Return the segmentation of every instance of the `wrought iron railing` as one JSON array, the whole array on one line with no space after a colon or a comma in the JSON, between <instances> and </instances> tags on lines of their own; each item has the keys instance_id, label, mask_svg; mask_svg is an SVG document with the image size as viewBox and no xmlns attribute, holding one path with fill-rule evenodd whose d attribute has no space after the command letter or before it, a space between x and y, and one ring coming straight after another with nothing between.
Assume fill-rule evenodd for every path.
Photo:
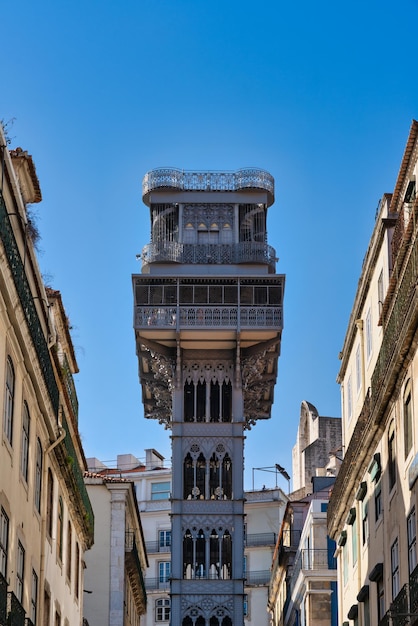
<instances>
[{"instance_id":1,"label":"wrought iron railing","mask_svg":"<svg viewBox=\"0 0 418 626\"><path fill-rule=\"evenodd\" d=\"M125 552L130 554L133 559L135 566L136 574L139 578L143 596L143 600L145 608L147 601L146 588L139 556L136 544L135 536L133 532L127 531L125 534Z\"/></svg>"},{"instance_id":2,"label":"wrought iron railing","mask_svg":"<svg viewBox=\"0 0 418 626\"><path fill-rule=\"evenodd\" d=\"M145 579L145 587L147 591L153 591L157 590L162 591L168 591L170 587L170 579L151 578L147 577Z\"/></svg>"},{"instance_id":3,"label":"wrought iron railing","mask_svg":"<svg viewBox=\"0 0 418 626\"><path fill-rule=\"evenodd\" d=\"M274 196L274 178L267 172L263 170L254 168L241 169L235 172L197 172L180 170L175 168L160 168L148 172L144 177L142 186L144 196L156 189L163 188L172 188L185 191L236 191L249 188L252 189L256 188L265 190Z\"/></svg>"},{"instance_id":4,"label":"wrought iron railing","mask_svg":"<svg viewBox=\"0 0 418 626\"><path fill-rule=\"evenodd\" d=\"M179 307L161 306L156 307L144 306L135 306L135 328L148 327L173 328L183 328L198 327L203 328L212 327L234 327L238 325L242 328L269 328L276 329L282 327L282 306L262 306L189 306L183 305Z\"/></svg>"},{"instance_id":5,"label":"wrought iron railing","mask_svg":"<svg viewBox=\"0 0 418 626\"><path fill-rule=\"evenodd\" d=\"M71 483L69 487L75 497L81 505L81 511L87 535L92 543L94 536L94 515L92 507L83 478L84 471L80 467L74 445L72 439L70 429L63 412L62 417L62 425L65 431L65 437L61 445L56 448L58 453L58 449L63 450L64 461L67 465L69 470L65 475L71 477Z\"/></svg>"},{"instance_id":6,"label":"wrought iron railing","mask_svg":"<svg viewBox=\"0 0 418 626\"><path fill-rule=\"evenodd\" d=\"M48 391L55 415L58 415L59 399L59 393L57 384L55 378L47 343L39 319L34 302L34 298L32 294L26 274L24 265L22 261L3 197L0 190L0 236L2 240L11 272L28 327L38 359L41 371Z\"/></svg>"},{"instance_id":7,"label":"wrought iron railing","mask_svg":"<svg viewBox=\"0 0 418 626\"><path fill-rule=\"evenodd\" d=\"M302 549L297 555L295 561L292 574L292 585L297 578L301 570L313 571L314 570L337 570L337 560L328 549Z\"/></svg>"},{"instance_id":8,"label":"wrought iron railing","mask_svg":"<svg viewBox=\"0 0 418 626\"><path fill-rule=\"evenodd\" d=\"M245 586L262 586L269 585L271 576L271 570L262 570L260 571L249 571L245 572L244 576L245 582Z\"/></svg>"},{"instance_id":9,"label":"wrought iron railing","mask_svg":"<svg viewBox=\"0 0 418 626\"><path fill-rule=\"evenodd\" d=\"M66 355L64 355L62 367L63 380L65 389L68 395L69 400L72 408L75 419L78 421L78 400L75 386L74 381L68 362Z\"/></svg>"},{"instance_id":10,"label":"wrought iron railing","mask_svg":"<svg viewBox=\"0 0 418 626\"><path fill-rule=\"evenodd\" d=\"M267 533L249 534L245 536L245 545L248 547L273 546L275 545L277 537L276 533L272 532Z\"/></svg>"},{"instance_id":11,"label":"wrought iron railing","mask_svg":"<svg viewBox=\"0 0 418 626\"><path fill-rule=\"evenodd\" d=\"M274 269L277 259L275 249L265 243L249 242L244 242L233 244L187 244L175 242L165 242L161 243L148 244L143 249L141 257L143 266L150 263L167 262L172 262L186 264L228 264L261 263L266 264Z\"/></svg>"},{"instance_id":12,"label":"wrought iron railing","mask_svg":"<svg viewBox=\"0 0 418 626\"><path fill-rule=\"evenodd\" d=\"M7 613L7 582L3 575L0 572L0 626L6 625Z\"/></svg>"},{"instance_id":13,"label":"wrought iron railing","mask_svg":"<svg viewBox=\"0 0 418 626\"><path fill-rule=\"evenodd\" d=\"M146 550L148 554L155 553L167 553L171 552L171 545L160 545L160 541L150 541L146 542Z\"/></svg>"},{"instance_id":14,"label":"wrought iron railing","mask_svg":"<svg viewBox=\"0 0 418 626\"><path fill-rule=\"evenodd\" d=\"M7 626L25 626L25 611L22 605L16 596L13 592L8 592L8 611Z\"/></svg>"}]
</instances>

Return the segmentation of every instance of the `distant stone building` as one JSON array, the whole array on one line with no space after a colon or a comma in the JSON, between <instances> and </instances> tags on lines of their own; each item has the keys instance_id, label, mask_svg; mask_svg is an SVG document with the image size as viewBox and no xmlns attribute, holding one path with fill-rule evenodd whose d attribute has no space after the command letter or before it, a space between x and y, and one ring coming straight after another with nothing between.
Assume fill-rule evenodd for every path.
<instances>
[{"instance_id":1,"label":"distant stone building","mask_svg":"<svg viewBox=\"0 0 418 626\"><path fill-rule=\"evenodd\" d=\"M135 490L134 483L118 477L86 472L84 479L95 515L96 523L96 537L94 546L86 555L85 590L84 615L90 626L139 626L145 622L141 618L146 613L147 599L144 581L145 570L148 565L144 538Z\"/></svg>"},{"instance_id":2,"label":"distant stone building","mask_svg":"<svg viewBox=\"0 0 418 626\"><path fill-rule=\"evenodd\" d=\"M300 624L307 626L338 626L337 571L334 555L336 544L327 535L327 513L328 503L340 462L335 454L341 450L341 418L320 417L314 405L304 401L301 406L300 419L296 444L293 449L293 479L294 491L290 494L274 555L269 592L268 606L270 611L272 626L294 626Z\"/></svg>"},{"instance_id":3,"label":"distant stone building","mask_svg":"<svg viewBox=\"0 0 418 626\"><path fill-rule=\"evenodd\" d=\"M85 461L78 431L78 404L73 378L78 369L69 330L69 325L59 292L46 288L39 269L35 248L37 233L28 213L28 204L41 201L41 192L32 157L20 149L9 151L3 133L0 128L0 404L2 414L0 459L0 624L73 626L83 622L83 599L84 553L93 543L94 517L83 479Z\"/></svg>"}]
</instances>

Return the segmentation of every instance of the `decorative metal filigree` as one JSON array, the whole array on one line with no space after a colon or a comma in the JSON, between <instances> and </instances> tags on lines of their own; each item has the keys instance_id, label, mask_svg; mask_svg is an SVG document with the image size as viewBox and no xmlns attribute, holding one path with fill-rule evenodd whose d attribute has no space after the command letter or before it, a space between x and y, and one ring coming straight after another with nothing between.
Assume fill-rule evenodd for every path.
<instances>
[{"instance_id":1,"label":"decorative metal filigree","mask_svg":"<svg viewBox=\"0 0 418 626\"><path fill-rule=\"evenodd\" d=\"M173 168L160 168L148 172L144 177L142 186L143 188L143 196L158 188L171 188L186 191L236 191L244 189L262 189L274 196L274 178L267 172L263 170L255 168L250 168L239 170L235 172L200 172L186 171Z\"/></svg>"}]
</instances>

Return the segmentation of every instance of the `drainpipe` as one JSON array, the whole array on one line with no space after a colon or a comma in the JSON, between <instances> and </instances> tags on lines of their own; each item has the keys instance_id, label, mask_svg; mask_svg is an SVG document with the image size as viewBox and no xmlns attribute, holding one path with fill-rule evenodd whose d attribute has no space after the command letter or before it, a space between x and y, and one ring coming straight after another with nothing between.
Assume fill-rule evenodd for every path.
<instances>
[{"instance_id":1,"label":"drainpipe","mask_svg":"<svg viewBox=\"0 0 418 626\"><path fill-rule=\"evenodd\" d=\"M361 361L361 371L362 393L362 401L364 404L365 394L365 368L364 345L364 324L362 319L358 319L355 323L360 335L360 339Z\"/></svg>"},{"instance_id":2,"label":"drainpipe","mask_svg":"<svg viewBox=\"0 0 418 626\"><path fill-rule=\"evenodd\" d=\"M59 436L45 451L43 455L42 480L41 487L43 495L41 505L41 543L40 566L40 571L39 602L39 608L40 606L39 616L37 620L38 623L43 624L44 622L44 596L45 582L44 578L45 562L46 521L46 499L47 495L46 491L47 473L47 457L54 448L63 441L66 435L66 432L60 425L59 430Z\"/></svg>"}]
</instances>

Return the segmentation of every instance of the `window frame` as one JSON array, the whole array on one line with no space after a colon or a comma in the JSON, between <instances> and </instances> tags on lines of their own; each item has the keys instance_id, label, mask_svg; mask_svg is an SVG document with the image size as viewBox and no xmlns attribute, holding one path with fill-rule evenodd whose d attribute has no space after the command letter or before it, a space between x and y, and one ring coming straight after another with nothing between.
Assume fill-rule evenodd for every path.
<instances>
[{"instance_id":1,"label":"window frame","mask_svg":"<svg viewBox=\"0 0 418 626\"><path fill-rule=\"evenodd\" d=\"M24 588L25 562L25 549L23 545L19 539L18 542L16 557L16 597L22 605L23 600Z\"/></svg>"},{"instance_id":2,"label":"window frame","mask_svg":"<svg viewBox=\"0 0 418 626\"><path fill-rule=\"evenodd\" d=\"M403 396L403 419L404 441L404 455L405 459L408 457L413 447L413 425L412 396L411 383L409 379L406 385Z\"/></svg>"},{"instance_id":3,"label":"window frame","mask_svg":"<svg viewBox=\"0 0 418 626\"><path fill-rule=\"evenodd\" d=\"M171 607L170 598L159 598L155 600L155 622L166 622L170 620Z\"/></svg>"},{"instance_id":4,"label":"window frame","mask_svg":"<svg viewBox=\"0 0 418 626\"><path fill-rule=\"evenodd\" d=\"M0 512L0 573L6 580L7 576L8 559L9 539L9 534L10 522L9 517L3 507L1 507Z\"/></svg>"},{"instance_id":5,"label":"window frame","mask_svg":"<svg viewBox=\"0 0 418 626\"><path fill-rule=\"evenodd\" d=\"M407 518L407 532L408 554L408 570L410 575L413 572L417 565L417 560L416 541L417 537L416 514L415 505L411 510Z\"/></svg>"},{"instance_id":6,"label":"window frame","mask_svg":"<svg viewBox=\"0 0 418 626\"><path fill-rule=\"evenodd\" d=\"M391 573L392 595L392 601L394 601L398 594L400 590L400 577L399 554L399 542L397 537L391 546Z\"/></svg>"},{"instance_id":7,"label":"window frame","mask_svg":"<svg viewBox=\"0 0 418 626\"><path fill-rule=\"evenodd\" d=\"M366 356L368 362L372 356L373 350L372 326L371 309L369 308L366 315L365 325L366 327Z\"/></svg>"},{"instance_id":8,"label":"window frame","mask_svg":"<svg viewBox=\"0 0 418 626\"><path fill-rule=\"evenodd\" d=\"M159 561L158 564L158 577L159 583L165 583L169 582L171 575L171 561Z\"/></svg>"},{"instance_id":9,"label":"window frame","mask_svg":"<svg viewBox=\"0 0 418 626\"><path fill-rule=\"evenodd\" d=\"M159 530L158 538L159 548L171 548L172 543L172 533L171 529L162 529L164 530Z\"/></svg>"},{"instance_id":10,"label":"window frame","mask_svg":"<svg viewBox=\"0 0 418 626\"><path fill-rule=\"evenodd\" d=\"M42 480L43 456L43 451L41 442L38 436L36 444L36 455L35 470L34 493L34 502L36 510L40 515L41 511Z\"/></svg>"},{"instance_id":11,"label":"window frame","mask_svg":"<svg viewBox=\"0 0 418 626\"><path fill-rule=\"evenodd\" d=\"M31 620L33 624L36 624L38 608L38 601L39 581L38 576L34 569L32 569L31 588L31 606L30 610Z\"/></svg>"},{"instance_id":12,"label":"window frame","mask_svg":"<svg viewBox=\"0 0 418 626\"><path fill-rule=\"evenodd\" d=\"M57 516L57 526L56 549L57 557L62 564L63 558L63 539L64 517L64 505L62 496L60 495L58 499Z\"/></svg>"},{"instance_id":13,"label":"window frame","mask_svg":"<svg viewBox=\"0 0 418 626\"><path fill-rule=\"evenodd\" d=\"M151 501L162 500L169 500L171 491L171 481L165 481L163 482L155 482L151 483ZM168 485L168 489L166 488L162 488L163 485L166 486Z\"/></svg>"},{"instance_id":14,"label":"window frame","mask_svg":"<svg viewBox=\"0 0 418 626\"><path fill-rule=\"evenodd\" d=\"M12 447L13 441L13 423L14 413L15 391L16 381L15 372L12 359L8 354L6 365L5 384L5 398L4 403L3 426L3 431L7 441Z\"/></svg>"}]
</instances>

